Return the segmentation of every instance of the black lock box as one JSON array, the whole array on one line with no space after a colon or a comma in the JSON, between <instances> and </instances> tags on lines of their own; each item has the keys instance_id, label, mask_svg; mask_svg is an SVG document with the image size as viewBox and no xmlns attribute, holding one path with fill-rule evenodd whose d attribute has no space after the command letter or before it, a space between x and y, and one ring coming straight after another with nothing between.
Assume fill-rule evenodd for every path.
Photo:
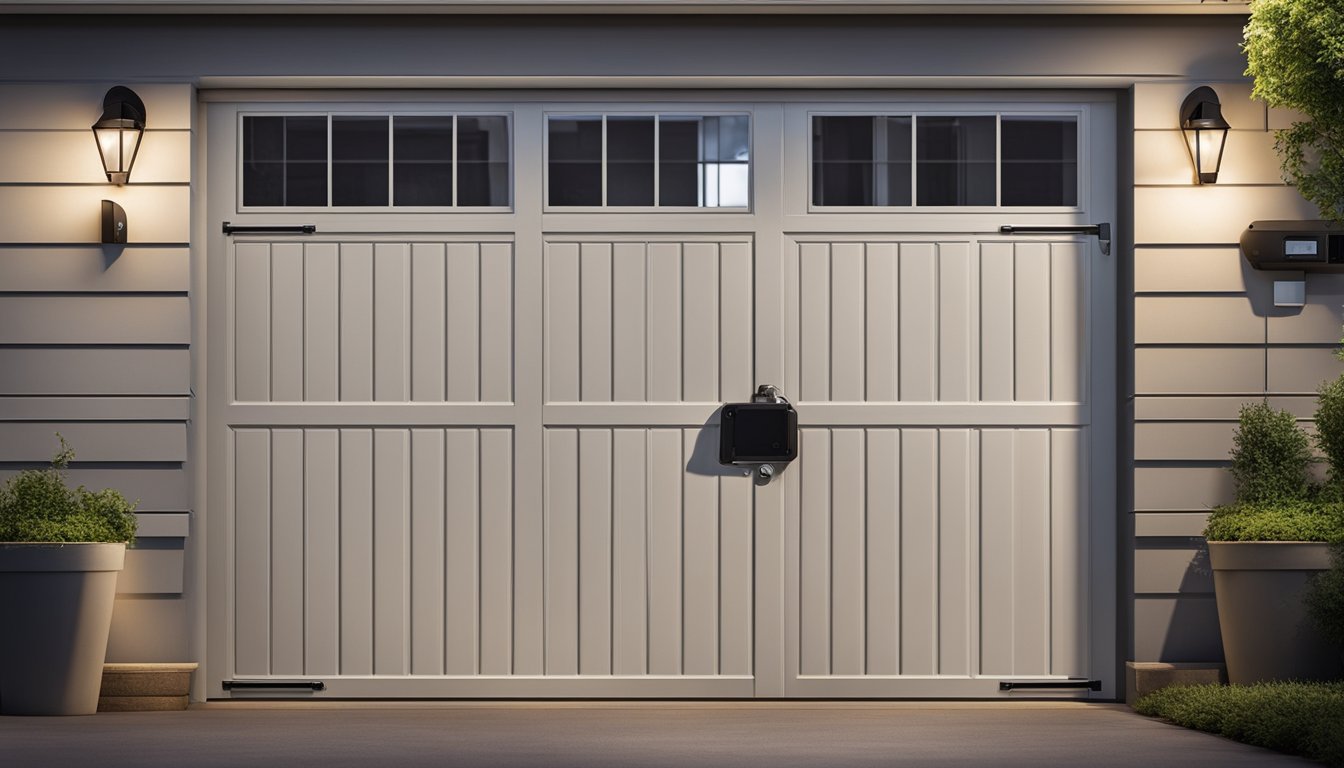
<instances>
[{"instance_id":1,"label":"black lock box","mask_svg":"<svg viewBox=\"0 0 1344 768\"><path fill-rule=\"evenodd\" d=\"M788 402L740 403L723 405L721 416L719 462L725 464L788 463L797 457L797 413Z\"/></svg>"}]
</instances>

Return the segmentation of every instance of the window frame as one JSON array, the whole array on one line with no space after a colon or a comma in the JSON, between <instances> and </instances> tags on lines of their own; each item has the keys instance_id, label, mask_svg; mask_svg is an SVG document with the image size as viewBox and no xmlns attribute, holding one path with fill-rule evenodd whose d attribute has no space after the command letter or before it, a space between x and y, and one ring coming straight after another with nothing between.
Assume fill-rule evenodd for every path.
<instances>
[{"instance_id":1,"label":"window frame","mask_svg":"<svg viewBox=\"0 0 1344 768\"><path fill-rule=\"evenodd\" d=\"M461 109L391 110L382 109L266 110L240 110L236 116L236 153L235 184L236 192L235 209L238 214L255 213L394 213L417 214L431 213L460 215L514 212L517 187L515 133L515 115L513 109ZM244 206L245 119L249 117L325 117L327 121L327 137L326 156L328 205L322 206ZM395 206L395 117L453 117L452 150L453 206ZM332 204L333 186L332 128L334 117L385 117L388 125L388 204L383 206L338 206ZM501 117L505 119L508 172L508 187L507 204L502 206L458 206L458 137L457 119L461 117Z\"/></svg>"},{"instance_id":2,"label":"window frame","mask_svg":"<svg viewBox=\"0 0 1344 768\"><path fill-rule=\"evenodd\" d=\"M807 157L805 175L806 213L811 214L887 214L899 212L910 213L956 214L1009 212L1014 213L1080 213L1087 210L1087 181L1090 177L1085 139L1088 134L1087 108L1081 105L1055 104L993 104L978 108L971 106L942 107L922 104L903 108L865 109L861 108L823 109L807 109L806 114ZM883 205L861 206L834 206L818 205L813 201L814 144L812 139L813 121L817 117L911 117L911 204L906 206ZM919 117L993 117L995 121L995 205L935 206L918 206L918 161L917 154L919 121ZM1004 116L1038 118L1072 118L1076 119L1077 197L1073 205L1055 206L1010 206L1002 204L1002 120Z\"/></svg>"},{"instance_id":3,"label":"window frame","mask_svg":"<svg viewBox=\"0 0 1344 768\"><path fill-rule=\"evenodd\" d=\"M662 109L584 109L579 105L572 109L545 109L542 114L542 176L543 214L629 213L694 214L741 214L754 212L755 148L756 115L752 109L702 109L684 108ZM664 117L679 118L725 117L726 116L744 116L748 118L747 206L658 206L660 192L660 119ZM600 117L602 124L602 205L573 206L553 205L549 199L550 144L550 120L555 119ZM607 193L607 166L608 162L606 120L611 117L650 117L654 120L653 175L654 204L650 206L609 206L605 204Z\"/></svg>"}]
</instances>

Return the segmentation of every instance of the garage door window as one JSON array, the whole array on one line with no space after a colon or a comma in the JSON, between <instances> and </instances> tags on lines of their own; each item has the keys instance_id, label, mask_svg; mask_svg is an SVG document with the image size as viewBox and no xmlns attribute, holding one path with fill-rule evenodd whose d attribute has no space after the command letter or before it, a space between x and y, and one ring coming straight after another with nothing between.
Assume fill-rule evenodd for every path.
<instances>
[{"instance_id":1,"label":"garage door window","mask_svg":"<svg viewBox=\"0 0 1344 768\"><path fill-rule=\"evenodd\" d=\"M547 204L553 208L700 208L745 209L749 206L750 120L748 115L565 115L547 117Z\"/></svg>"},{"instance_id":2,"label":"garage door window","mask_svg":"<svg viewBox=\"0 0 1344 768\"><path fill-rule=\"evenodd\" d=\"M242 120L241 204L245 208L507 208L510 203L510 148L507 116L501 115L243 115Z\"/></svg>"},{"instance_id":3,"label":"garage door window","mask_svg":"<svg viewBox=\"0 0 1344 768\"><path fill-rule=\"evenodd\" d=\"M932 115L813 115L812 122L811 197L813 207L1075 207L1078 203L1078 120L1077 116L1021 115Z\"/></svg>"}]
</instances>

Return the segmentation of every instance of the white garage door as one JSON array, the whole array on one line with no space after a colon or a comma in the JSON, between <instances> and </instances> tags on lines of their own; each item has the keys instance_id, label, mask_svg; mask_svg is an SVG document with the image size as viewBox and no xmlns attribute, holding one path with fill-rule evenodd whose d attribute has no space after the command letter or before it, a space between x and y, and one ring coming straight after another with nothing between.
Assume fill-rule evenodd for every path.
<instances>
[{"instance_id":1,"label":"white garage door","mask_svg":"<svg viewBox=\"0 0 1344 768\"><path fill-rule=\"evenodd\" d=\"M1073 678L1102 680L1101 697L1114 693L1114 261L1087 232L1000 232L998 227L1074 226L1112 220L1115 111L1109 99L1013 94L971 103L885 94L856 101L715 100L701 102L507 103L482 98L409 104L211 104L209 303L209 672L212 695L412 696L1088 696ZM746 399L760 383L778 384L800 411L800 457L767 486L717 463L717 406Z\"/></svg>"}]
</instances>

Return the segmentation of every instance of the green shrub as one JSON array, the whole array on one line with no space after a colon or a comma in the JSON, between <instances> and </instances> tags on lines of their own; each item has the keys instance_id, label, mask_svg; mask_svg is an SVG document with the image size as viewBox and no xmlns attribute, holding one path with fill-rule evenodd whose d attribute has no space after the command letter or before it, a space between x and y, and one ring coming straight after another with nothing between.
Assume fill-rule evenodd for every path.
<instances>
[{"instance_id":1,"label":"green shrub","mask_svg":"<svg viewBox=\"0 0 1344 768\"><path fill-rule=\"evenodd\" d=\"M1168 687L1149 694L1136 703L1135 709L1141 714L1166 719L1178 725L1214 733L1246 743L1325 762L1330 766L1344 766L1344 682L1321 683L1274 682L1251 685Z\"/></svg>"},{"instance_id":2,"label":"green shrub","mask_svg":"<svg viewBox=\"0 0 1344 768\"><path fill-rule=\"evenodd\" d=\"M1210 541L1301 541L1330 542L1344 540L1344 503L1306 500L1295 500L1286 502L1237 503L1216 508L1210 513L1204 536Z\"/></svg>"},{"instance_id":3,"label":"green shrub","mask_svg":"<svg viewBox=\"0 0 1344 768\"><path fill-rule=\"evenodd\" d=\"M66 484L66 470L75 453L59 435L61 447L48 469L22 471L0 488L0 542L130 542L134 537L137 524L133 506L116 490L89 491L82 486L72 489Z\"/></svg>"},{"instance_id":4,"label":"green shrub","mask_svg":"<svg viewBox=\"0 0 1344 768\"><path fill-rule=\"evenodd\" d=\"M1344 77L1339 76L1344 69L1344 5L1337 0L1254 0L1244 36L1244 49L1249 63L1246 73L1255 79L1253 94L1273 107L1284 107L1300 113L1303 119L1276 133L1276 145L1284 172L1305 199L1316 205L1323 217L1344 224Z\"/></svg>"},{"instance_id":5,"label":"green shrub","mask_svg":"<svg viewBox=\"0 0 1344 768\"><path fill-rule=\"evenodd\" d=\"M1315 413L1316 441L1329 466L1329 477L1327 486L1332 498L1344 500L1344 374L1336 379L1322 383L1318 391L1318 405Z\"/></svg>"},{"instance_id":6,"label":"green shrub","mask_svg":"<svg viewBox=\"0 0 1344 768\"><path fill-rule=\"evenodd\" d=\"M1307 499L1311 491L1306 471L1313 460L1308 437L1291 414L1283 410L1275 411L1265 402L1245 405L1241 408L1238 429L1234 437L1234 446L1230 453L1232 461L1231 470L1236 481L1237 502L1253 504Z\"/></svg>"}]
</instances>

